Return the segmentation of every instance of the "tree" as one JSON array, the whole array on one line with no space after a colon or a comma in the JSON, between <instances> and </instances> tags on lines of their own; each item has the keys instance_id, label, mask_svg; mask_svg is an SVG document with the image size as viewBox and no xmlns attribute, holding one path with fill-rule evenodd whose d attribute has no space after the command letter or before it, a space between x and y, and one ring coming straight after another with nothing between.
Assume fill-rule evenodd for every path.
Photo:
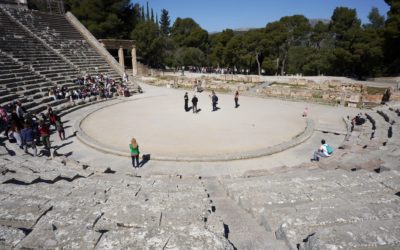
<instances>
[{"instance_id":1,"label":"tree","mask_svg":"<svg viewBox=\"0 0 400 250\"><path fill-rule=\"evenodd\" d=\"M159 34L158 26L155 23L147 21L148 22L142 22L138 24L136 28L132 32L130 38L136 41L136 45L138 53L138 56L142 58L145 64L154 67L159 67L162 65L163 57L163 48L164 42L162 38Z\"/></svg>"},{"instance_id":2,"label":"tree","mask_svg":"<svg viewBox=\"0 0 400 250\"><path fill-rule=\"evenodd\" d=\"M331 19L330 27L329 28L333 35L335 39L335 46L334 51L335 59L332 63L333 73L336 75L340 75L355 76L357 72L355 66L361 62L359 56L355 54L354 48L354 44L356 36L361 34L361 21L357 18L357 14L355 9L351 9L343 7L339 7L335 9Z\"/></svg>"},{"instance_id":3,"label":"tree","mask_svg":"<svg viewBox=\"0 0 400 250\"><path fill-rule=\"evenodd\" d=\"M308 19L301 15L296 15L292 16L284 17L277 22L270 23L266 26L265 31L266 35L265 40L265 44L266 50L270 56L277 58L281 76L285 74L285 66L286 68L288 54L290 47L299 45L304 44L305 40L308 36L311 29Z\"/></svg>"},{"instance_id":4,"label":"tree","mask_svg":"<svg viewBox=\"0 0 400 250\"><path fill-rule=\"evenodd\" d=\"M170 19L168 11L166 9L162 9L161 14L160 23L159 21L160 26L160 30L162 35L167 36L170 34Z\"/></svg>"},{"instance_id":5,"label":"tree","mask_svg":"<svg viewBox=\"0 0 400 250\"><path fill-rule=\"evenodd\" d=\"M155 21L153 8L151 8L151 22L156 23Z\"/></svg>"},{"instance_id":6,"label":"tree","mask_svg":"<svg viewBox=\"0 0 400 250\"><path fill-rule=\"evenodd\" d=\"M150 19L150 14L148 1L146 1L146 21L149 21Z\"/></svg>"},{"instance_id":7,"label":"tree","mask_svg":"<svg viewBox=\"0 0 400 250\"><path fill-rule=\"evenodd\" d=\"M113 1L103 0L66 0L67 9L71 11L82 23L85 26L92 32L95 37L100 38L128 38L131 26L125 26L132 21L132 6L129 0L117 0Z\"/></svg>"},{"instance_id":8,"label":"tree","mask_svg":"<svg viewBox=\"0 0 400 250\"><path fill-rule=\"evenodd\" d=\"M208 35L207 31L203 30L193 19L189 18L181 19L182 18L177 18L171 30L171 35L175 42L179 47L191 47L198 48L205 53L207 52L208 44Z\"/></svg>"},{"instance_id":9,"label":"tree","mask_svg":"<svg viewBox=\"0 0 400 250\"><path fill-rule=\"evenodd\" d=\"M385 22L385 17L381 15L380 14L378 8L374 7L373 7L370 12L368 16L369 21L370 23L366 25L366 27L376 29L380 29L384 28Z\"/></svg>"},{"instance_id":10,"label":"tree","mask_svg":"<svg viewBox=\"0 0 400 250\"><path fill-rule=\"evenodd\" d=\"M387 14L387 19L385 25L385 43L384 47L385 53L385 58L386 64L388 68L386 73L393 74L399 74L400 70L400 45L399 47L400 41L400 2L397 0L385 0L385 2L391 7Z\"/></svg>"},{"instance_id":11,"label":"tree","mask_svg":"<svg viewBox=\"0 0 400 250\"><path fill-rule=\"evenodd\" d=\"M205 55L200 49L191 47L182 47L177 50L175 54L175 58L177 66L195 66L199 67L204 65L206 61Z\"/></svg>"},{"instance_id":12,"label":"tree","mask_svg":"<svg viewBox=\"0 0 400 250\"><path fill-rule=\"evenodd\" d=\"M249 60L252 61L253 58L256 63L257 65L257 74L261 76L261 66L264 56L263 57L264 49L264 33L262 29L255 29L248 31L244 36L244 43L246 47L248 54L251 55L252 59Z\"/></svg>"}]
</instances>

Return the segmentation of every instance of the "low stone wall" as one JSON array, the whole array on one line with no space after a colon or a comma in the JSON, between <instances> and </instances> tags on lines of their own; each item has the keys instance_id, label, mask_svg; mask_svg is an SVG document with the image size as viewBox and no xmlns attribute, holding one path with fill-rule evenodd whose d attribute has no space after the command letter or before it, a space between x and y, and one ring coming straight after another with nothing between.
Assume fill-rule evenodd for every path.
<instances>
[{"instance_id":1,"label":"low stone wall","mask_svg":"<svg viewBox=\"0 0 400 250\"><path fill-rule=\"evenodd\" d=\"M148 84L156 86L162 86L170 88L181 88L190 90L194 90L196 86L203 90L211 91L212 90L220 92L233 92L237 90L242 92L247 91L252 88L258 85L258 83L247 82L245 81L240 81L238 77L236 80L225 81L213 76L207 77L201 76L203 77L189 78L182 76L178 77L178 76L165 75L167 76L153 77L142 77L142 81Z\"/></svg>"}]
</instances>

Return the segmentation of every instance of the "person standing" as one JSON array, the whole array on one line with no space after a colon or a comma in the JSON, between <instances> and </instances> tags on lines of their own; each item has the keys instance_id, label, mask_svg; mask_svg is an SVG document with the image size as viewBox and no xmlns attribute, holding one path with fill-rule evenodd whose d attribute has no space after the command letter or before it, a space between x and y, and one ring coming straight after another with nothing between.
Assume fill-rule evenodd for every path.
<instances>
[{"instance_id":1,"label":"person standing","mask_svg":"<svg viewBox=\"0 0 400 250\"><path fill-rule=\"evenodd\" d=\"M193 113L197 113L198 109L197 111L197 108L198 99L195 94L192 99L193 111Z\"/></svg>"},{"instance_id":2,"label":"person standing","mask_svg":"<svg viewBox=\"0 0 400 250\"><path fill-rule=\"evenodd\" d=\"M50 153L50 147L51 149L50 140L50 132L49 127L44 123L46 122L41 121L39 124L39 131L41 139L42 142L46 150Z\"/></svg>"},{"instance_id":3,"label":"person standing","mask_svg":"<svg viewBox=\"0 0 400 250\"><path fill-rule=\"evenodd\" d=\"M35 158L37 155L37 150L36 145L34 139L34 133L32 129L28 123L24 125L26 126L25 127L21 132L21 137L23 148L25 153L28 153L28 147L32 147L34 154Z\"/></svg>"},{"instance_id":4,"label":"person standing","mask_svg":"<svg viewBox=\"0 0 400 250\"><path fill-rule=\"evenodd\" d=\"M239 93L237 90L234 97L235 104L235 108L238 108L239 106L238 102L239 98Z\"/></svg>"},{"instance_id":5,"label":"person standing","mask_svg":"<svg viewBox=\"0 0 400 250\"><path fill-rule=\"evenodd\" d=\"M188 103L189 98L188 97L188 93L186 92L184 96L185 106L184 107L186 112L190 111L189 110Z\"/></svg>"},{"instance_id":6,"label":"person standing","mask_svg":"<svg viewBox=\"0 0 400 250\"><path fill-rule=\"evenodd\" d=\"M216 111L217 109L218 98L216 94L215 95L215 91L212 91L211 100L212 98L212 111Z\"/></svg>"},{"instance_id":7,"label":"person standing","mask_svg":"<svg viewBox=\"0 0 400 250\"><path fill-rule=\"evenodd\" d=\"M5 131L4 133L6 136L9 128L9 124L10 120L6 111L1 105L0 107L0 132L4 130Z\"/></svg>"},{"instance_id":8,"label":"person standing","mask_svg":"<svg viewBox=\"0 0 400 250\"><path fill-rule=\"evenodd\" d=\"M131 143L129 144L131 156L132 162L132 164L135 170L135 176L137 176L137 168L139 168L139 154L140 154L139 150L139 146L135 138L132 138L131 141Z\"/></svg>"},{"instance_id":9,"label":"person standing","mask_svg":"<svg viewBox=\"0 0 400 250\"><path fill-rule=\"evenodd\" d=\"M55 123L55 126L58 132L59 136L59 137L61 140L65 140L65 131L63 125L62 121L61 123L61 119L58 115Z\"/></svg>"}]
</instances>

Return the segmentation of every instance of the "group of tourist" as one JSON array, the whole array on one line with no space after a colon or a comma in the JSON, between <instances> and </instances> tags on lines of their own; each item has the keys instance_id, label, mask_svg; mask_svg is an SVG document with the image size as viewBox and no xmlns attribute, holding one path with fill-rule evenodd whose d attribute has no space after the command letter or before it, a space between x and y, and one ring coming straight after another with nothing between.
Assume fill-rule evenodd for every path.
<instances>
[{"instance_id":1,"label":"group of tourist","mask_svg":"<svg viewBox=\"0 0 400 250\"><path fill-rule=\"evenodd\" d=\"M65 140L65 132L63 124L60 117L55 114L50 106L47 107L46 113L42 113L37 115L26 111L19 100L14 102L10 103L4 107L0 107L0 131L4 131L4 136L12 143L16 143L20 149L23 149L25 153L28 153L28 148L32 148L33 152L33 156L38 156L37 147L38 146L42 145L48 155L50 155L51 143L50 144L51 127L54 127L54 130L57 131L61 140Z\"/></svg>"},{"instance_id":2,"label":"group of tourist","mask_svg":"<svg viewBox=\"0 0 400 250\"><path fill-rule=\"evenodd\" d=\"M102 75L102 74L94 75L86 74L83 76L77 78L74 82L79 87L77 88L69 89L65 86L53 88L48 91L48 96L56 100L65 99L65 98L69 99L72 104L76 100L84 100L93 96L98 96L102 98L110 98L115 95L128 97L130 94L129 90L126 85L128 81L128 76L124 73L123 83L116 83L107 73Z\"/></svg>"},{"instance_id":3,"label":"group of tourist","mask_svg":"<svg viewBox=\"0 0 400 250\"><path fill-rule=\"evenodd\" d=\"M184 96L184 109L186 112L190 111L191 108L193 112L194 113L198 113L199 109L198 109L197 105L199 101L198 97L194 94L191 100L192 104L192 107L189 107L189 97L187 91ZM218 97L215 92L216 91L212 91L211 95L208 96L211 98L212 110L213 112L218 110L219 108L217 107L218 103ZM239 98L239 91L236 91L234 96L235 108L238 108L239 106L239 102L238 104Z\"/></svg>"},{"instance_id":4,"label":"group of tourist","mask_svg":"<svg viewBox=\"0 0 400 250\"><path fill-rule=\"evenodd\" d=\"M235 69L229 68L221 68L205 67L201 67L189 66L188 69L189 72L194 73L201 73L208 74L212 73L217 74L232 74L236 72Z\"/></svg>"}]
</instances>

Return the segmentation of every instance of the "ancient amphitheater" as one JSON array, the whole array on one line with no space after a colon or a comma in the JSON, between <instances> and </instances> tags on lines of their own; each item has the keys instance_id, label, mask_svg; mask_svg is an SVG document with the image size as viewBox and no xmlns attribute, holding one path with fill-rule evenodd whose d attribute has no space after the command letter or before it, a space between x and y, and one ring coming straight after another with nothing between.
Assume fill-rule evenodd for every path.
<instances>
[{"instance_id":1,"label":"ancient amphitheater","mask_svg":"<svg viewBox=\"0 0 400 250\"><path fill-rule=\"evenodd\" d=\"M67 139L61 142L55 132L52 136L52 156L33 157L0 136L0 249L278 249L400 249L400 104L396 101L370 109L362 109L261 97L250 90L242 90L239 108L234 108L233 95L229 93L218 93L220 110L212 113L209 88L198 94L200 113L184 112L183 94L188 91L191 98L193 91L155 86L162 81L136 76L127 84L131 92L137 93L130 97L90 98L72 103L67 98L55 100L48 96L49 89L63 87L72 90L80 87L73 81L80 75L103 73L121 82L123 71L116 62L79 23L71 14L58 15L0 6L0 105L19 100L29 112L40 114L49 105L61 116L65 126ZM128 145L132 135L138 139L142 154L150 155L150 160L142 163L138 177L134 175L129 156ZM332 157L316 162L309 161L322 139L326 139L335 149ZM358 114L366 120L362 125L352 124L351 119ZM304 107L309 108L309 116L301 117Z\"/></svg>"}]
</instances>

